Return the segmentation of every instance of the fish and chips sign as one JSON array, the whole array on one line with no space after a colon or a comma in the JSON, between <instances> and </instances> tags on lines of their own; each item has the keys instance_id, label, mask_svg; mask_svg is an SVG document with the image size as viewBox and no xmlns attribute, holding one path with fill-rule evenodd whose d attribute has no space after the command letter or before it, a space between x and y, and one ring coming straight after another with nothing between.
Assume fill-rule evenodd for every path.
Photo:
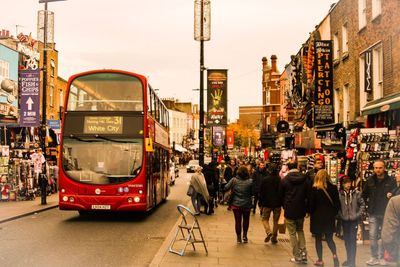
<instances>
[{"instance_id":1,"label":"fish and chips sign","mask_svg":"<svg viewBox=\"0 0 400 267\"><path fill-rule=\"evenodd\" d=\"M315 104L314 111L314 125L323 125L335 122L334 121L334 114L333 91L333 84L332 43L331 41L315 41L315 80L314 103Z\"/></svg>"}]
</instances>

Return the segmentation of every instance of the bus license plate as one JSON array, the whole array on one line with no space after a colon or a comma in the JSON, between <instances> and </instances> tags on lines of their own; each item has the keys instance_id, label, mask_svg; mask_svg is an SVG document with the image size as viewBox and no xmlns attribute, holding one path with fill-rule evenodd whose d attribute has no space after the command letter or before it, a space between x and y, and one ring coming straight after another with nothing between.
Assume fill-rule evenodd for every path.
<instances>
[{"instance_id":1,"label":"bus license plate","mask_svg":"<svg viewBox=\"0 0 400 267\"><path fill-rule=\"evenodd\" d=\"M111 206L109 205L92 205L91 208L95 210L110 210L111 208Z\"/></svg>"}]
</instances>

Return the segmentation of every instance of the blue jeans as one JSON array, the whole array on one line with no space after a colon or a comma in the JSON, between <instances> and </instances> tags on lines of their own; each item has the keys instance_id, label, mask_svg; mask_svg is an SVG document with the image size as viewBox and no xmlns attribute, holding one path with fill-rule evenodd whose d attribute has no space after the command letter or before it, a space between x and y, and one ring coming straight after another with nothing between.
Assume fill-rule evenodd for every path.
<instances>
[{"instance_id":1,"label":"blue jeans","mask_svg":"<svg viewBox=\"0 0 400 267\"><path fill-rule=\"evenodd\" d=\"M343 237L344 239L347 256L347 261L355 266L356 266L355 261L356 257L357 241L357 237L358 221L356 220L354 221L342 221L343 231Z\"/></svg>"},{"instance_id":2,"label":"blue jeans","mask_svg":"<svg viewBox=\"0 0 400 267\"><path fill-rule=\"evenodd\" d=\"M382 225L383 225L383 216L381 215L370 215L369 220L369 236L370 242L371 256L378 259L383 258L383 250L382 246L378 246L378 239L380 238Z\"/></svg>"}]
</instances>

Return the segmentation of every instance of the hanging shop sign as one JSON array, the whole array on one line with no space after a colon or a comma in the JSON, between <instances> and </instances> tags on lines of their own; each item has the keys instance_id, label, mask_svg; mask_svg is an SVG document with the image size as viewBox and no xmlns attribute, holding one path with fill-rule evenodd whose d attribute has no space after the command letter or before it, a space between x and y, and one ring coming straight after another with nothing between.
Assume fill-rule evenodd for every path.
<instances>
[{"instance_id":1,"label":"hanging shop sign","mask_svg":"<svg viewBox=\"0 0 400 267\"><path fill-rule=\"evenodd\" d=\"M47 120L47 125L54 130L58 130L61 129L61 121L59 120Z\"/></svg>"},{"instance_id":2,"label":"hanging shop sign","mask_svg":"<svg viewBox=\"0 0 400 267\"><path fill-rule=\"evenodd\" d=\"M19 76L19 81L21 90L20 115L20 125L23 127L36 127L40 125L40 99L39 95L40 89L40 68L35 70L28 70L20 71Z\"/></svg>"},{"instance_id":3,"label":"hanging shop sign","mask_svg":"<svg viewBox=\"0 0 400 267\"><path fill-rule=\"evenodd\" d=\"M368 93L372 93L372 86L373 78L372 80L373 75L372 68L372 50L369 50L364 53L364 80L364 91Z\"/></svg>"},{"instance_id":4,"label":"hanging shop sign","mask_svg":"<svg viewBox=\"0 0 400 267\"><path fill-rule=\"evenodd\" d=\"M334 122L333 94L333 90L332 49L332 41L315 41L315 73L316 75L315 80L314 103L315 104L314 111L314 125L322 125Z\"/></svg>"},{"instance_id":5,"label":"hanging shop sign","mask_svg":"<svg viewBox=\"0 0 400 267\"><path fill-rule=\"evenodd\" d=\"M207 90L207 126L227 126L227 69L208 69L207 72L207 79L208 83Z\"/></svg>"}]
</instances>

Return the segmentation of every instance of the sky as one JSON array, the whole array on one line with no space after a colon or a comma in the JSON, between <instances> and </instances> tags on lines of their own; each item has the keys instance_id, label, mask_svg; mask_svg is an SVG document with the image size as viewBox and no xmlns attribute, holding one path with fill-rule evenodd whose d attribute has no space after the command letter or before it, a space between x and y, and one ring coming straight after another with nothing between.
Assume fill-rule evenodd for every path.
<instances>
[{"instance_id":1,"label":"sky","mask_svg":"<svg viewBox=\"0 0 400 267\"><path fill-rule=\"evenodd\" d=\"M59 76L67 80L71 75L84 71L95 69L121 69L141 74L148 77L152 87L157 89L160 97L172 97L184 102L199 103L199 92L200 68L200 42L194 40L194 0L67 0L48 4L48 10L54 11L55 17L54 37L59 56ZM206 42L204 48L204 57L205 67L211 69L228 69L228 119L233 123L239 116L239 106L262 105L262 58L267 56L269 63L271 55L275 54L278 58L278 68L281 73L285 65L290 62L290 55L296 54L309 35L328 13L331 5L337 0L211 0L211 40ZM37 12L44 9L44 4L39 4L39 0L1 0L0 29L10 30L11 34L22 32L27 35L37 36Z\"/></svg>"}]
</instances>

